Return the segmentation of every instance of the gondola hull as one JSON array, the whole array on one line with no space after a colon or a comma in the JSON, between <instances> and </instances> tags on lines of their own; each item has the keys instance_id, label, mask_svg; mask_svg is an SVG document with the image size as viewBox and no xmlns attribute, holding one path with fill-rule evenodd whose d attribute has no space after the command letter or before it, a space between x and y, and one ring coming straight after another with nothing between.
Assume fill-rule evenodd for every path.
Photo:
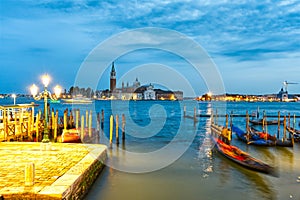
<instances>
[{"instance_id":1,"label":"gondola hull","mask_svg":"<svg viewBox=\"0 0 300 200\"><path fill-rule=\"evenodd\" d=\"M239 140L240 140L246 143L247 144L251 145L264 146L274 146L277 144L274 141L262 139L257 136L250 133L249 134L249 135L237 127L236 126L232 126L232 131L235 132ZM249 137L249 139L246 138Z\"/></svg>"},{"instance_id":2,"label":"gondola hull","mask_svg":"<svg viewBox=\"0 0 300 200\"><path fill-rule=\"evenodd\" d=\"M263 120L261 119L259 120L250 120L248 121L254 125L263 125ZM269 121L265 121L264 124L267 125L274 125L278 124L278 120L271 120ZM282 121L279 122L282 123Z\"/></svg>"},{"instance_id":3,"label":"gondola hull","mask_svg":"<svg viewBox=\"0 0 300 200\"><path fill-rule=\"evenodd\" d=\"M212 134L211 134L213 142L214 142L215 146L214 146L217 151L225 157L234 162L242 166L251 170L271 175L276 176L278 175L276 169L267 164L251 156L247 153L243 151L236 147L226 143L219 138L223 138L222 131L225 128L214 124L212 124L211 127Z\"/></svg>"},{"instance_id":4,"label":"gondola hull","mask_svg":"<svg viewBox=\"0 0 300 200\"><path fill-rule=\"evenodd\" d=\"M213 140L215 144L215 148L216 148L218 152L230 160L248 169L267 174L275 176L279 176L278 175L275 169L269 165L253 157L234 146L230 145L228 145L219 139L213 137Z\"/></svg>"}]
</instances>

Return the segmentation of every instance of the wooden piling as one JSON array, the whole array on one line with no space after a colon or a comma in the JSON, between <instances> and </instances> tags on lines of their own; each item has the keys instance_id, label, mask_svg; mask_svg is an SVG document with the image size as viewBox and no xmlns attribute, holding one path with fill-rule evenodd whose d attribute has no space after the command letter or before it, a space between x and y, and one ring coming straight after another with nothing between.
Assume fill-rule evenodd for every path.
<instances>
[{"instance_id":1,"label":"wooden piling","mask_svg":"<svg viewBox=\"0 0 300 200\"><path fill-rule=\"evenodd\" d=\"M120 116L116 115L116 143L118 146L119 142L119 135L118 131L119 127L119 117Z\"/></svg>"},{"instance_id":2,"label":"wooden piling","mask_svg":"<svg viewBox=\"0 0 300 200\"><path fill-rule=\"evenodd\" d=\"M288 113L288 127L290 128L291 127L290 122L290 113Z\"/></svg>"},{"instance_id":3,"label":"wooden piling","mask_svg":"<svg viewBox=\"0 0 300 200\"><path fill-rule=\"evenodd\" d=\"M96 116L97 116L97 132L101 131L100 130L100 113L98 112Z\"/></svg>"},{"instance_id":4,"label":"wooden piling","mask_svg":"<svg viewBox=\"0 0 300 200\"><path fill-rule=\"evenodd\" d=\"M86 128L88 128L88 122L89 122L88 118L89 114L87 109L86 111Z\"/></svg>"},{"instance_id":5,"label":"wooden piling","mask_svg":"<svg viewBox=\"0 0 300 200\"><path fill-rule=\"evenodd\" d=\"M126 123L125 118L125 114L122 114L122 139L124 142L125 138L125 125Z\"/></svg>"},{"instance_id":6,"label":"wooden piling","mask_svg":"<svg viewBox=\"0 0 300 200\"><path fill-rule=\"evenodd\" d=\"M68 118L67 114L68 116L68 112L66 109L64 112L63 122L64 120L64 130L67 130L67 116Z\"/></svg>"},{"instance_id":7,"label":"wooden piling","mask_svg":"<svg viewBox=\"0 0 300 200\"><path fill-rule=\"evenodd\" d=\"M278 125L277 134L277 138L279 138L280 130L280 123L281 125L280 118L280 111L278 111Z\"/></svg>"},{"instance_id":8,"label":"wooden piling","mask_svg":"<svg viewBox=\"0 0 300 200\"><path fill-rule=\"evenodd\" d=\"M79 127L79 109L76 109L75 114L75 119L76 117L75 122L75 127L77 131Z\"/></svg>"},{"instance_id":9,"label":"wooden piling","mask_svg":"<svg viewBox=\"0 0 300 200\"><path fill-rule=\"evenodd\" d=\"M264 133L265 131L265 109L263 112L262 126L262 129Z\"/></svg>"},{"instance_id":10,"label":"wooden piling","mask_svg":"<svg viewBox=\"0 0 300 200\"><path fill-rule=\"evenodd\" d=\"M14 133L16 136L17 130L17 114L15 111L14 118Z\"/></svg>"},{"instance_id":11,"label":"wooden piling","mask_svg":"<svg viewBox=\"0 0 300 200\"><path fill-rule=\"evenodd\" d=\"M52 109L51 114L51 129L54 130L55 124L55 118L54 113L54 109Z\"/></svg>"},{"instance_id":12,"label":"wooden piling","mask_svg":"<svg viewBox=\"0 0 300 200\"><path fill-rule=\"evenodd\" d=\"M101 113L101 128L103 131L104 125L104 111L102 108Z\"/></svg>"},{"instance_id":13,"label":"wooden piling","mask_svg":"<svg viewBox=\"0 0 300 200\"><path fill-rule=\"evenodd\" d=\"M213 124L218 124L218 110L216 109L215 119L215 123Z\"/></svg>"},{"instance_id":14,"label":"wooden piling","mask_svg":"<svg viewBox=\"0 0 300 200\"><path fill-rule=\"evenodd\" d=\"M74 126L74 119L72 109L70 111L69 123L67 124L69 124L69 128L73 128Z\"/></svg>"},{"instance_id":15,"label":"wooden piling","mask_svg":"<svg viewBox=\"0 0 300 200\"><path fill-rule=\"evenodd\" d=\"M36 128L35 126L36 130L36 142L39 142L39 122L40 118L39 120L40 113L37 113L36 116Z\"/></svg>"},{"instance_id":16,"label":"wooden piling","mask_svg":"<svg viewBox=\"0 0 300 200\"><path fill-rule=\"evenodd\" d=\"M226 119L225 124L226 128L228 128L228 114L225 115Z\"/></svg>"},{"instance_id":17,"label":"wooden piling","mask_svg":"<svg viewBox=\"0 0 300 200\"><path fill-rule=\"evenodd\" d=\"M29 111L28 122L28 134L32 139L32 134L31 136L32 130L32 121L31 114L31 110Z\"/></svg>"},{"instance_id":18,"label":"wooden piling","mask_svg":"<svg viewBox=\"0 0 300 200\"><path fill-rule=\"evenodd\" d=\"M194 123L197 122L197 109L198 108L194 107L194 113L193 120L194 118Z\"/></svg>"},{"instance_id":19,"label":"wooden piling","mask_svg":"<svg viewBox=\"0 0 300 200\"><path fill-rule=\"evenodd\" d=\"M84 142L84 134L85 136L84 130L85 126L84 125L84 115L82 115L81 118L81 129L80 133L81 137L81 142Z\"/></svg>"},{"instance_id":20,"label":"wooden piling","mask_svg":"<svg viewBox=\"0 0 300 200\"><path fill-rule=\"evenodd\" d=\"M31 117L31 129L30 127L31 131L31 133L34 129L34 110L31 110L30 116L31 114L30 119Z\"/></svg>"},{"instance_id":21,"label":"wooden piling","mask_svg":"<svg viewBox=\"0 0 300 200\"><path fill-rule=\"evenodd\" d=\"M90 111L89 116L88 130L89 138L92 138L92 111Z\"/></svg>"},{"instance_id":22,"label":"wooden piling","mask_svg":"<svg viewBox=\"0 0 300 200\"><path fill-rule=\"evenodd\" d=\"M111 115L110 118L110 138L109 139L110 143L110 147L112 147L112 143L113 131L113 115Z\"/></svg>"},{"instance_id":23,"label":"wooden piling","mask_svg":"<svg viewBox=\"0 0 300 200\"><path fill-rule=\"evenodd\" d=\"M184 104L184 114L183 112L185 118L186 116L186 106Z\"/></svg>"},{"instance_id":24,"label":"wooden piling","mask_svg":"<svg viewBox=\"0 0 300 200\"><path fill-rule=\"evenodd\" d=\"M285 142L286 138L286 124L287 126L286 121L286 116L284 116L283 126L284 124L283 131L283 139Z\"/></svg>"},{"instance_id":25,"label":"wooden piling","mask_svg":"<svg viewBox=\"0 0 300 200\"><path fill-rule=\"evenodd\" d=\"M296 115L294 113L293 118L293 128L295 131L296 123Z\"/></svg>"},{"instance_id":26,"label":"wooden piling","mask_svg":"<svg viewBox=\"0 0 300 200\"><path fill-rule=\"evenodd\" d=\"M250 134L249 119L249 114L247 109L246 114L246 128L247 138L246 136L247 142L249 142L250 138Z\"/></svg>"},{"instance_id":27,"label":"wooden piling","mask_svg":"<svg viewBox=\"0 0 300 200\"><path fill-rule=\"evenodd\" d=\"M56 110L56 112L54 120L54 141L56 142L57 141L57 137L58 123L58 110Z\"/></svg>"}]
</instances>

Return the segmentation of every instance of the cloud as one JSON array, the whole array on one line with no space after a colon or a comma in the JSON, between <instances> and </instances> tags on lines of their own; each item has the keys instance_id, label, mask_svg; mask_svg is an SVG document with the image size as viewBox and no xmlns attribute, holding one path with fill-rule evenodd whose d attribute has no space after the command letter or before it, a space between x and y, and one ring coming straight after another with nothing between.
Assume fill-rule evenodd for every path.
<instances>
[{"instance_id":1,"label":"cloud","mask_svg":"<svg viewBox=\"0 0 300 200\"><path fill-rule=\"evenodd\" d=\"M127 30L145 27L161 27L178 31L197 41L212 57L219 58L236 63L246 63L240 66L246 70L250 67L247 63L264 62L278 58L287 60L292 59L289 55L296 55L300 48L299 42L300 38L299 20L300 16L300 2L295 0L281 1L235 1L220 0L216 1L201 0L197 1L187 0L162 1L158 0L147 1L143 0L118 1L114 0L107 1L93 0L66 0L62 1L42 0L30 0L18 1L2 0L0 4L0 39L1 45L0 49L1 57L0 65L20 68L24 63L15 62L16 57L26 61L25 65L32 66L44 63L63 67L69 70L73 70L79 67L85 56L98 44L111 36ZM228 65L221 64L219 68L230 69ZM283 68L281 65L276 65L277 69ZM299 67L299 62L295 66Z\"/></svg>"}]
</instances>

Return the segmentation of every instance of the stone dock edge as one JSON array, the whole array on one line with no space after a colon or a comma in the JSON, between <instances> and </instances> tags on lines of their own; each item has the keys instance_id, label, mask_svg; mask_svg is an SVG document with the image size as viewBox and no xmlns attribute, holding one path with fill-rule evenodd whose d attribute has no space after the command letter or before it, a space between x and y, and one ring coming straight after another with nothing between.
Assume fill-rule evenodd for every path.
<instances>
[{"instance_id":1,"label":"stone dock edge","mask_svg":"<svg viewBox=\"0 0 300 200\"><path fill-rule=\"evenodd\" d=\"M85 144L85 146L89 149L89 153L86 156L50 185L43 188L42 190L34 192L33 191L20 193L10 194L0 194L0 199L36 199L43 200L74 199L83 199L105 166L105 162L107 158L107 148L105 145Z\"/></svg>"}]
</instances>

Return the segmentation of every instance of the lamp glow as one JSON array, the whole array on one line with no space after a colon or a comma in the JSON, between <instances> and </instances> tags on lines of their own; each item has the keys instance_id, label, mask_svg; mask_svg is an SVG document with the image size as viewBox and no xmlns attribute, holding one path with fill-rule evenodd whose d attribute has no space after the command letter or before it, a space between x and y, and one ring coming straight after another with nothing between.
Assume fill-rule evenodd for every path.
<instances>
[{"instance_id":1,"label":"lamp glow","mask_svg":"<svg viewBox=\"0 0 300 200\"><path fill-rule=\"evenodd\" d=\"M44 74L42 77L42 82L45 87L49 87L48 86L50 82L50 78L51 79L49 75L48 74Z\"/></svg>"},{"instance_id":2,"label":"lamp glow","mask_svg":"<svg viewBox=\"0 0 300 200\"><path fill-rule=\"evenodd\" d=\"M38 94L38 88L34 83L30 88L31 93L34 97L35 96Z\"/></svg>"},{"instance_id":3,"label":"lamp glow","mask_svg":"<svg viewBox=\"0 0 300 200\"><path fill-rule=\"evenodd\" d=\"M58 85L57 85L54 87L54 91L56 98L59 98L60 94L61 96L62 88Z\"/></svg>"},{"instance_id":4,"label":"lamp glow","mask_svg":"<svg viewBox=\"0 0 300 200\"><path fill-rule=\"evenodd\" d=\"M16 94L13 94L11 95L14 101L14 106L16 103Z\"/></svg>"}]
</instances>

